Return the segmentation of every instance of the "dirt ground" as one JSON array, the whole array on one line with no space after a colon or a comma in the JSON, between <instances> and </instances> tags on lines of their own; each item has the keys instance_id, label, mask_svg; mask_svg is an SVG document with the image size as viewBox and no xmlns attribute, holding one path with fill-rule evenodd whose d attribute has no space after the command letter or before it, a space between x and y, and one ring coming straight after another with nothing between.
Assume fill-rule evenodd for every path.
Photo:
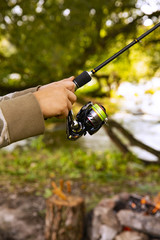
<instances>
[{"instance_id":1,"label":"dirt ground","mask_svg":"<svg viewBox=\"0 0 160 240\"><path fill-rule=\"evenodd\" d=\"M0 240L44 240L45 215L46 203L42 193L42 196L36 196L34 186L21 188L14 187L14 190L10 191L6 190L8 185L0 184ZM124 191L128 190L124 188L116 189L117 183L113 184L99 184L91 183L83 184L77 181L72 184L72 194L76 196L80 196L84 198L86 207L86 213L89 213L90 210L97 205L99 201L103 198L110 197L119 192L119 191Z\"/></svg>"},{"instance_id":2,"label":"dirt ground","mask_svg":"<svg viewBox=\"0 0 160 240\"><path fill-rule=\"evenodd\" d=\"M11 192L7 190L2 184L0 187L0 240L44 240L45 215L46 201L44 197L40 196L36 196L34 191L27 192L25 188L15 189ZM72 194L74 195L84 197L85 201L87 212L91 209L98 203L101 198L112 195L112 188L107 186L103 186L99 187L94 184L90 184L86 187L80 183L76 182L78 183L73 184Z\"/></svg>"},{"instance_id":3,"label":"dirt ground","mask_svg":"<svg viewBox=\"0 0 160 240\"><path fill-rule=\"evenodd\" d=\"M45 214L45 199L42 197L38 197L31 195L23 195L4 192L0 192L0 240L44 240L44 236Z\"/></svg>"}]
</instances>

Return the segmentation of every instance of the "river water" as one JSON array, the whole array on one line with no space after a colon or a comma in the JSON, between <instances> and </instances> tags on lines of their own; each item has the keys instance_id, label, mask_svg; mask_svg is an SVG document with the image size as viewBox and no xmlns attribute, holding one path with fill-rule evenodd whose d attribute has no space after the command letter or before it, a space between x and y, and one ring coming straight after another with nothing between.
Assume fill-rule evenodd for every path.
<instances>
[{"instance_id":1,"label":"river water","mask_svg":"<svg viewBox=\"0 0 160 240\"><path fill-rule=\"evenodd\" d=\"M133 133L136 138L142 141L146 144L160 151L160 78L156 77L148 81L141 81L139 84L135 85L127 82L122 84L121 85L118 90L119 95L123 96L123 99L121 103L121 111L115 114L114 117L116 120L122 122L124 127L125 127ZM156 160L156 157L149 153L133 146L131 149L139 156L145 159L150 160Z\"/></svg>"},{"instance_id":2,"label":"river water","mask_svg":"<svg viewBox=\"0 0 160 240\"><path fill-rule=\"evenodd\" d=\"M122 83L119 88L117 92L118 96L122 96L118 101L120 104L120 109L112 118L119 122L137 138L146 144L160 151L160 78L156 77L148 81L142 81L138 84L134 84L127 82ZM113 144L105 134L104 130L102 129L92 137L88 135L84 138L82 143L84 147L100 151L103 151L107 149L116 149ZM137 147L129 147L131 151L141 158L148 160L157 160L155 156Z\"/></svg>"},{"instance_id":3,"label":"river water","mask_svg":"<svg viewBox=\"0 0 160 240\"><path fill-rule=\"evenodd\" d=\"M136 138L142 141L155 149L160 150L160 78L154 78L149 81L142 81L138 84L134 84L127 82L123 82L120 86L117 92L117 95L122 96L117 100L120 105L120 109L112 118L119 122L123 124L124 127L132 133L133 133ZM92 136L88 135L77 140L81 146L85 149L94 151L103 152L109 149L110 150L116 149L116 146L114 145L106 134L102 127L97 133ZM156 160L155 156L147 152L136 147L129 147L133 152L140 157L147 160ZM26 140L15 143L5 148L9 151L13 150L15 146L20 145L26 145ZM65 126L66 125L62 124L57 132L57 128L54 128L50 131L55 131L55 138L58 131L65 132ZM61 136L65 139L65 134ZM147 92L151 92L153 89L152 94Z\"/></svg>"}]
</instances>

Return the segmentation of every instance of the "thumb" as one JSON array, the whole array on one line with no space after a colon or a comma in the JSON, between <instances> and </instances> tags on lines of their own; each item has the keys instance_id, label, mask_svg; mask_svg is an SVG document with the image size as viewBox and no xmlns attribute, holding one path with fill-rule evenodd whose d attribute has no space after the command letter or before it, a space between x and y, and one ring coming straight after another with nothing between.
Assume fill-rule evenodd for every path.
<instances>
[{"instance_id":1,"label":"thumb","mask_svg":"<svg viewBox=\"0 0 160 240\"><path fill-rule=\"evenodd\" d=\"M63 80L64 81L72 81L76 78L73 76L70 77Z\"/></svg>"},{"instance_id":2,"label":"thumb","mask_svg":"<svg viewBox=\"0 0 160 240\"><path fill-rule=\"evenodd\" d=\"M76 87L75 83L72 81L76 78L73 76L68 78L67 78L63 80L61 81L63 81L63 85L69 90L73 92L75 91L75 87Z\"/></svg>"}]
</instances>

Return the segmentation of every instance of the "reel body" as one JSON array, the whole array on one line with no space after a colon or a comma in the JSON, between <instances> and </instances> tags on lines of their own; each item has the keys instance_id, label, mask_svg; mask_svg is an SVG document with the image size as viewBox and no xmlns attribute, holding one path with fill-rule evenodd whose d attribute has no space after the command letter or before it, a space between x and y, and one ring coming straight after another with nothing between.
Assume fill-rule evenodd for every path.
<instances>
[{"instance_id":1,"label":"reel body","mask_svg":"<svg viewBox=\"0 0 160 240\"><path fill-rule=\"evenodd\" d=\"M98 104L94 104L91 102L89 102L83 106L80 110L75 119L72 111L70 111L67 120L67 128L66 126L67 132L67 137L69 140L73 140L73 141L79 138L83 135L86 135L87 131L90 135L92 135L98 131L102 126L105 123L107 123L108 117L105 109L102 105Z\"/></svg>"}]
</instances>

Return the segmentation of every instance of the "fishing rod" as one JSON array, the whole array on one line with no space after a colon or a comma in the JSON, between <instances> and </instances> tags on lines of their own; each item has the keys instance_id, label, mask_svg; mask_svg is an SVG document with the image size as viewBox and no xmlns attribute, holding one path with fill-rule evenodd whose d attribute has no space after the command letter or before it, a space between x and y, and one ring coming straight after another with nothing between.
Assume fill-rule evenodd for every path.
<instances>
[{"instance_id":1,"label":"fishing rod","mask_svg":"<svg viewBox=\"0 0 160 240\"><path fill-rule=\"evenodd\" d=\"M69 110L69 114L67 118L67 138L70 140L75 140L84 135L88 132L91 135L98 131L104 123L107 123L108 119L108 117L105 109L102 105L98 104L94 104L91 102L89 102L81 108L76 117L75 119L73 113L74 112L70 111ZM124 52L137 43L141 40L160 26L160 22L154 26L150 29L134 40L126 46L109 58L96 67L90 71L85 71L83 72L75 78L73 82L74 82L76 86L76 90L81 87L83 86L92 80L92 76L102 68L112 61Z\"/></svg>"}]
</instances>

